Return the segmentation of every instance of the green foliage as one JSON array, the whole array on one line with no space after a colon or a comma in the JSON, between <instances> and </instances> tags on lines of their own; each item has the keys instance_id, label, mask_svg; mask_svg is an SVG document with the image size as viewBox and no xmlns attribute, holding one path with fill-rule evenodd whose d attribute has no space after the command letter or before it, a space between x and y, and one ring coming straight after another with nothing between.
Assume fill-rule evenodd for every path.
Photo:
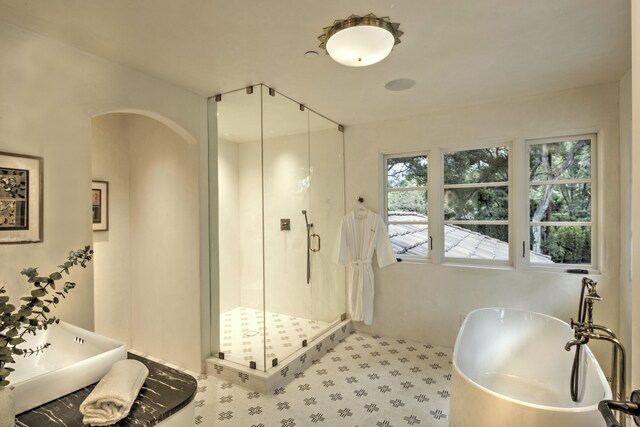
<instances>
[{"instance_id":1,"label":"green foliage","mask_svg":"<svg viewBox=\"0 0 640 427\"><path fill-rule=\"evenodd\" d=\"M530 218L535 223L556 222L591 222L592 195L590 182L567 183L557 180L579 180L591 178L591 142L587 139L532 145L530 149L530 181L539 183L530 186ZM590 263L590 250L591 242L590 227L587 233L584 228L571 227L534 226L531 233L532 251L551 255L553 262L568 263Z\"/></svg>"},{"instance_id":2,"label":"green foliage","mask_svg":"<svg viewBox=\"0 0 640 427\"><path fill-rule=\"evenodd\" d=\"M575 141L568 141L553 143L531 145L529 158L530 166L530 181L543 181L563 179L579 179L591 177L591 147L590 140L579 140Z\"/></svg>"},{"instance_id":3,"label":"green foliage","mask_svg":"<svg viewBox=\"0 0 640 427\"><path fill-rule=\"evenodd\" d=\"M542 243L541 242L542 253L550 256L555 263L584 264L589 264L591 261L591 227L564 226L550 227L541 227Z\"/></svg>"},{"instance_id":4,"label":"green foliage","mask_svg":"<svg viewBox=\"0 0 640 427\"><path fill-rule=\"evenodd\" d=\"M428 175L428 160L427 156L416 156L393 158L387 159L387 181L389 188L423 187L427 185Z\"/></svg>"},{"instance_id":5,"label":"green foliage","mask_svg":"<svg viewBox=\"0 0 640 427\"><path fill-rule=\"evenodd\" d=\"M428 211L427 191L403 191L401 192L390 192L388 195L388 212L401 212L423 214L426 218Z\"/></svg>"},{"instance_id":6,"label":"green foliage","mask_svg":"<svg viewBox=\"0 0 640 427\"><path fill-rule=\"evenodd\" d=\"M445 184L471 184L508 181L508 150L505 146L485 149L458 151L446 153L444 157L444 168ZM508 193L506 187L481 187L448 189L445 193L445 220L485 220L508 219ZM427 186L428 160L426 156L409 156L387 159L387 182L390 189L399 189ZM428 204L426 190L411 190L409 191L389 191L388 196L388 211L423 214L428 216Z\"/></svg>"},{"instance_id":7,"label":"green foliage","mask_svg":"<svg viewBox=\"0 0 640 427\"><path fill-rule=\"evenodd\" d=\"M535 185L530 186L530 216L533 218L537 208L542 201L546 189L551 186L551 194L549 205L540 221L555 221L564 222L587 221L591 221L591 184L587 183L580 183L576 184Z\"/></svg>"},{"instance_id":8,"label":"green foliage","mask_svg":"<svg viewBox=\"0 0 640 427\"><path fill-rule=\"evenodd\" d=\"M496 182L508 182L508 147L496 147L491 148L459 151L446 153L444 156L444 184L470 184Z\"/></svg>"},{"instance_id":9,"label":"green foliage","mask_svg":"<svg viewBox=\"0 0 640 427\"><path fill-rule=\"evenodd\" d=\"M446 189L444 197L445 202L444 207L444 216L445 220L508 220L508 192L507 187L477 187L475 188L466 188Z\"/></svg>"},{"instance_id":10,"label":"green foliage","mask_svg":"<svg viewBox=\"0 0 640 427\"><path fill-rule=\"evenodd\" d=\"M29 296L20 298L24 303L18 308L10 303L4 287L0 287L0 389L10 384L7 378L14 369L6 365L14 362L13 356L31 356L39 353L50 347L48 343L38 347L24 350L18 347L25 342L24 337L26 333L34 334L39 330L45 330L52 324L60 322L57 318L49 315L51 308L56 306L76 285L72 282L66 282L61 291L56 291L56 281L63 278L62 273L69 274L69 270L74 266L86 267L93 257L93 251L89 245L82 249L70 252L65 263L59 266L60 271L51 273L48 277L39 276L36 268L25 268L21 272L33 286Z\"/></svg>"}]
</instances>

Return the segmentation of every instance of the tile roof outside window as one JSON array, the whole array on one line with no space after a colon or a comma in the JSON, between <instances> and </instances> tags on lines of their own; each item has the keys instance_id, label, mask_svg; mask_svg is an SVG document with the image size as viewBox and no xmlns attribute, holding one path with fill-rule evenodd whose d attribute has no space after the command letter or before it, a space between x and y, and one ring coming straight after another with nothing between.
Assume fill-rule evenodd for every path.
<instances>
[{"instance_id":1,"label":"tile roof outside window","mask_svg":"<svg viewBox=\"0 0 640 427\"><path fill-rule=\"evenodd\" d=\"M446 256L452 258L475 259L501 259L508 258L509 248L509 243L464 228L456 225L444 224L444 247ZM396 212L389 212L389 234L394 252L399 255L426 256L428 247L427 225L423 224L394 224L393 221L426 221L427 217L419 214ZM551 257L531 251L531 261L538 263L553 264Z\"/></svg>"}]
</instances>

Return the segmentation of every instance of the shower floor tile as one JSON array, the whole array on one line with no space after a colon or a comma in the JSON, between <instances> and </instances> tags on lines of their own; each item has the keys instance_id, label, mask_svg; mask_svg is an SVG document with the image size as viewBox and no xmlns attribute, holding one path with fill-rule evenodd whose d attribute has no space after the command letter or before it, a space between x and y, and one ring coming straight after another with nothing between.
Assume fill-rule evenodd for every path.
<instances>
[{"instance_id":1,"label":"shower floor tile","mask_svg":"<svg viewBox=\"0 0 640 427\"><path fill-rule=\"evenodd\" d=\"M242 307L238 307L230 311L221 313L220 335L221 339L221 350L225 355L225 359L248 367L250 361L255 361L258 369L264 369L263 363L265 346L264 324L266 319L266 347L268 366L273 358L283 359L298 349L302 347L302 341L306 339L310 341L328 328L329 323L276 313Z\"/></svg>"},{"instance_id":2,"label":"shower floor tile","mask_svg":"<svg viewBox=\"0 0 640 427\"><path fill-rule=\"evenodd\" d=\"M205 374L198 376L198 393L196 397L195 426L265 427L296 427L322 425L336 427L448 426L452 349L409 341L353 333L322 357L315 359L307 370L298 374L292 382L269 395L261 394Z\"/></svg>"}]
</instances>

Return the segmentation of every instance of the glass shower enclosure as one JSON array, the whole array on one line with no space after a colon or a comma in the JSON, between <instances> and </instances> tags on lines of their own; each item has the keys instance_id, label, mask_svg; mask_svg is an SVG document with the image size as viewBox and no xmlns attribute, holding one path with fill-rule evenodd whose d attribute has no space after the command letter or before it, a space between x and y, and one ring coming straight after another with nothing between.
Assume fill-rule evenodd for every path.
<instances>
[{"instance_id":1,"label":"glass shower enclosure","mask_svg":"<svg viewBox=\"0 0 640 427\"><path fill-rule=\"evenodd\" d=\"M344 140L341 126L263 84L215 96L209 100L210 131L217 129L217 173L218 251L211 254L219 263L219 357L252 368L266 371L311 342L338 322L345 311L345 272L334 260L340 222L345 210L344 189Z\"/></svg>"}]
</instances>

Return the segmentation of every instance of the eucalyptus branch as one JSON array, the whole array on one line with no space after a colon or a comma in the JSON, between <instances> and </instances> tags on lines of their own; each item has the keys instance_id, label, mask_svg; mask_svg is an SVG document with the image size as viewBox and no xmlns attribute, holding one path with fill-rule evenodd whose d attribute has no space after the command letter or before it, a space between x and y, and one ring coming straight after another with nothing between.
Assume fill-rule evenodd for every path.
<instances>
[{"instance_id":1,"label":"eucalyptus branch","mask_svg":"<svg viewBox=\"0 0 640 427\"><path fill-rule=\"evenodd\" d=\"M0 287L0 389L9 384L6 379L14 368L6 367L7 363L14 363L13 355L31 356L41 353L51 345L46 343L35 348L23 350L17 347L25 342L24 335L28 333L35 334L37 330L46 330L52 323L58 323L59 319L50 315L51 307L55 308L62 298L66 298L66 294L77 286L72 282L66 282L61 290L56 291L56 281L63 278L63 273L69 275L72 267L79 265L84 268L92 260L93 252L89 245L84 248L76 251L71 251L63 264L58 266L60 270L54 272L46 277L38 275L37 268L26 268L20 273L28 278L28 282L33 284L34 289L30 291L30 296L22 297L21 301L25 301L18 310L10 303L4 287ZM49 294L50 298L42 299Z\"/></svg>"}]
</instances>

